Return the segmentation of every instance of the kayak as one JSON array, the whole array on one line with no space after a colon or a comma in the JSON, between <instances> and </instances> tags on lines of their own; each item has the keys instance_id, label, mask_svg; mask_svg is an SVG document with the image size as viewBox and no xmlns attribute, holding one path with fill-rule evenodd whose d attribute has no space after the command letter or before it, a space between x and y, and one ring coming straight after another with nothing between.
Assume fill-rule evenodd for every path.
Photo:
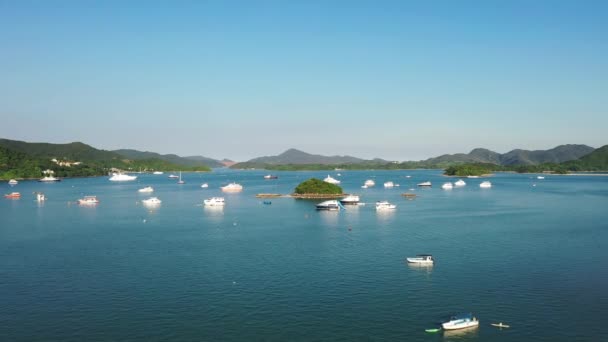
<instances>
[{"instance_id":1,"label":"kayak","mask_svg":"<svg viewBox=\"0 0 608 342\"><path fill-rule=\"evenodd\" d=\"M508 328L511 326L502 323L502 322L500 323L491 323L491 325L496 327L503 328Z\"/></svg>"},{"instance_id":2,"label":"kayak","mask_svg":"<svg viewBox=\"0 0 608 342\"><path fill-rule=\"evenodd\" d=\"M440 328L433 328L431 329L425 329L425 332L432 333L438 332L442 329Z\"/></svg>"}]
</instances>

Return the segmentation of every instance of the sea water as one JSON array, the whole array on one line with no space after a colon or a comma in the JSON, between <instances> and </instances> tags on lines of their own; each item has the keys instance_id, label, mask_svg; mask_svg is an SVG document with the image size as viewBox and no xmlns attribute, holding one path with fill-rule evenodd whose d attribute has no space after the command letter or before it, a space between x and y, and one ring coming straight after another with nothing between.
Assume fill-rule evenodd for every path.
<instances>
[{"instance_id":1,"label":"sea water","mask_svg":"<svg viewBox=\"0 0 608 342\"><path fill-rule=\"evenodd\" d=\"M3 194L18 190L23 196L18 200L0 199L0 341L122 341L398 341L608 341L608 189L608 176L551 176L539 181L535 175L499 174L489 178L465 179L467 186L443 191L440 184L457 179L443 177L440 170L384 171L330 171L346 192L360 194L362 203L339 212L317 212L314 201L288 198L258 199L256 193L290 194L298 183L312 177L323 179L329 172L278 172L279 179L264 180L265 171L236 171L219 169L209 173L182 173L186 184L180 185L165 175L141 175L133 182L109 182L108 177L68 179L58 183L21 182L16 186L0 185ZM471 312L481 321L478 329L456 332L426 333L454 313ZM422 253L432 253L436 261L433 267L408 266L404 258ZM224 208L203 207L203 199L221 195L227 200ZM376 212L374 202L385 199L398 206L394 211ZM234 181L245 186L241 193L222 193L219 187ZM79 206L76 199L95 194L101 202L95 206ZM146 207L140 201L154 195L163 201L159 207ZM137 189L150 185L156 190L151 194L139 194ZM47 201L35 202L35 191L45 192ZM377 186L362 190L365 179L373 179ZM489 325L499 321L512 327L502 330ZM390 180L400 186L385 190L381 184ZM478 188L482 180L491 180L492 189ZM430 180L433 188L418 188L415 184ZM413 200L400 196L405 192L417 194Z\"/></svg>"}]
</instances>

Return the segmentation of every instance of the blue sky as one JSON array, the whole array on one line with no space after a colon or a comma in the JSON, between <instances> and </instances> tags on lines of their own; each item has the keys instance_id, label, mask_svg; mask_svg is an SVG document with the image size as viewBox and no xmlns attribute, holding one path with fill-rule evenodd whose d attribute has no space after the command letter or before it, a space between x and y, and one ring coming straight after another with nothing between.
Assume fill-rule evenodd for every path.
<instances>
[{"instance_id":1,"label":"blue sky","mask_svg":"<svg viewBox=\"0 0 608 342\"><path fill-rule=\"evenodd\" d=\"M324 155L346 154L366 158L378 157L395 160L419 160L445 153L467 152L479 146L503 153L515 148L544 149L567 143L580 143L598 147L608 143L608 1L152 1L0 1L0 138L59 143L81 141L102 149L132 148L157 152L246 160L257 156L278 154L291 147Z\"/></svg>"}]
</instances>

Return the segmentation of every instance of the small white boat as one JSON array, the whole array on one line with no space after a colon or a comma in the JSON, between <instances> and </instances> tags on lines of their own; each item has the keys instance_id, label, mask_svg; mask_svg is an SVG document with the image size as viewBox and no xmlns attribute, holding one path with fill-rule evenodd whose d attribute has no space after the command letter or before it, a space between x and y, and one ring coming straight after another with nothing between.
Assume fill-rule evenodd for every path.
<instances>
[{"instance_id":1,"label":"small white boat","mask_svg":"<svg viewBox=\"0 0 608 342\"><path fill-rule=\"evenodd\" d=\"M111 177L108 179L111 181L131 181L137 179L137 176L133 176L121 173L113 173Z\"/></svg>"},{"instance_id":2,"label":"small white boat","mask_svg":"<svg viewBox=\"0 0 608 342\"><path fill-rule=\"evenodd\" d=\"M418 186L433 186L433 184L429 181L425 181L427 182L418 183Z\"/></svg>"},{"instance_id":3,"label":"small white boat","mask_svg":"<svg viewBox=\"0 0 608 342\"><path fill-rule=\"evenodd\" d=\"M204 200L203 202L205 206L224 206L225 204L225 199L222 197L212 197Z\"/></svg>"},{"instance_id":4,"label":"small white boat","mask_svg":"<svg viewBox=\"0 0 608 342\"><path fill-rule=\"evenodd\" d=\"M466 177L472 179L479 178L479 176L477 176L469 175L469 176Z\"/></svg>"},{"instance_id":5,"label":"small white boat","mask_svg":"<svg viewBox=\"0 0 608 342\"><path fill-rule=\"evenodd\" d=\"M385 188L392 188L394 187L394 183L391 181L387 181L389 182L385 182L384 185Z\"/></svg>"},{"instance_id":6,"label":"small white boat","mask_svg":"<svg viewBox=\"0 0 608 342\"><path fill-rule=\"evenodd\" d=\"M326 182L332 184L340 184L340 181L336 179L335 179L329 175L323 180Z\"/></svg>"},{"instance_id":7,"label":"small white boat","mask_svg":"<svg viewBox=\"0 0 608 342\"><path fill-rule=\"evenodd\" d=\"M406 258L406 259L408 263L417 264L425 264L432 265L434 262L432 255L426 254L420 254L415 257L410 257Z\"/></svg>"},{"instance_id":8,"label":"small white boat","mask_svg":"<svg viewBox=\"0 0 608 342\"><path fill-rule=\"evenodd\" d=\"M18 192L13 192L9 194L5 194L4 196L5 198L14 199L19 199L21 196L22 195Z\"/></svg>"},{"instance_id":9,"label":"small white boat","mask_svg":"<svg viewBox=\"0 0 608 342\"><path fill-rule=\"evenodd\" d=\"M360 199L361 198L357 195L348 195L348 196L341 199L340 202L341 204L346 205L356 205L359 203Z\"/></svg>"},{"instance_id":10,"label":"small white boat","mask_svg":"<svg viewBox=\"0 0 608 342\"><path fill-rule=\"evenodd\" d=\"M375 186L375 182L373 180L369 179L365 181L364 184L365 186L370 187Z\"/></svg>"},{"instance_id":11,"label":"small white boat","mask_svg":"<svg viewBox=\"0 0 608 342\"><path fill-rule=\"evenodd\" d=\"M165 173L161 171L160 171L156 171L152 173L155 175L161 175Z\"/></svg>"},{"instance_id":12,"label":"small white boat","mask_svg":"<svg viewBox=\"0 0 608 342\"><path fill-rule=\"evenodd\" d=\"M58 182L62 180L53 176L46 176L38 180L40 182Z\"/></svg>"},{"instance_id":13,"label":"small white boat","mask_svg":"<svg viewBox=\"0 0 608 342\"><path fill-rule=\"evenodd\" d=\"M446 190L450 190L453 189L453 184L451 182L447 182L443 184L442 185L442 189Z\"/></svg>"},{"instance_id":14,"label":"small white boat","mask_svg":"<svg viewBox=\"0 0 608 342\"><path fill-rule=\"evenodd\" d=\"M18 183L18 181L14 179L10 179L8 182L9 185L17 185Z\"/></svg>"},{"instance_id":15,"label":"small white boat","mask_svg":"<svg viewBox=\"0 0 608 342\"><path fill-rule=\"evenodd\" d=\"M207 183L205 183L201 185L201 188L208 188L209 187Z\"/></svg>"},{"instance_id":16,"label":"small white boat","mask_svg":"<svg viewBox=\"0 0 608 342\"><path fill-rule=\"evenodd\" d=\"M320 203L316 205L316 209L319 210L337 211L341 209L342 207L341 203L339 201L335 200L329 200Z\"/></svg>"},{"instance_id":17,"label":"small white boat","mask_svg":"<svg viewBox=\"0 0 608 342\"><path fill-rule=\"evenodd\" d=\"M537 179L541 180L546 178L543 176L537 176Z\"/></svg>"},{"instance_id":18,"label":"small white boat","mask_svg":"<svg viewBox=\"0 0 608 342\"><path fill-rule=\"evenodd\" d=\"M269 175L265 175L264 178L265 179L278 179L278 176L274 175L273 175L267 174Z\"/></svg>"},{"instance_id":19,"label":"small white boat","mask_svg":"<svg viewBox=\"0 0 608 342\"><path fill-rule=\"evenodd\" d=\"M221 187L221 190L225 192L237 192L242 191L243 187L243 186L237 183L233 182L223 187Z\"/></svg>"},{"instance_id":20,"label":"small white boat","mask_svg":"<svg viewBox=\"0 0 608 342\"><path fill-rule=\"evenodd\" d=\"M36 195L36 199L38 202L42 202L46 200L46 198L44 194L40 192L37 192Z\"/></svg>"},{"instance_id":21,"label":"small white boat","mask_svg":"<svg viewBox=\"0 0 608 342\"><path fill-rule=\"evenodd\" d=\"M474 327L479 327L479 322L476 317L475 317L470 313L462 314L451 317L449 321L442 323L442 328L445 330L453 330L469 328Z\"/></svg>"},{"instance_id":22,"label":"small white boat","mask_svg":"<svg viewBox=\"0 0 608 342\"><path fill-rule=\"evenodd\" d=\"M138 190L138 192L143 193L149 193L154 191L153 187L149 186L142 188Z\"/></svg>"},{"instance_id":23,"label":"small white boat","mask_svg":"<svg viewBox=\"0 0 608 342\"><path fill-rule=\"evenodd\" d=\"M367 185L363 185L362 187L361 185L361 188L366 189L369 187Z\"/></svg>"},{"instance_id":24,"label":"small white boat","mask_svg":"<svg viewBox=\"0 0 608 342\"><path fill-rule=\"evenodd\" d=\"M391 210L396 209L396 205L394 204L392 204L387 201L379 201L377 202L376 203L376 210Z\"/></svg>"},{"instance_id":25,"label":"small white boat","mask_svg":"<svg viewBox=\"0 0 608 342\"><path fill-rule=\"evenodd\" d=\"M457 180L459 181L454 182L454 186L459 187L465 186L467 184L461 179Z\"/></svg>"},{"instance_id":26,"label":"small white boat","mask_svg":"<svg viewBox=\"0 0 608 342\"><path fill-rule=\"evenodd\" d=\"M85 196L84 198L80 199L78 199L78 203L82 205L95 205L99 203L99 200L95 197L97 196Z\"/></svg>"},{"instance_id":27,"label":"small white boat","mask_svg":"<svg viewBox=\"0 0 608 342\"><path fill-rule=\"evenodd\" d=\"M156 197L150 197L150 198L141 201L145 205L158 205L162 203L162 201Z\"/></svg>"},{"instance_id":28,"label":"small white boat","mask_svg":"<svg viewBox=\"0 0 608 342\"><path fill-rule=\"evenodd\" d=\"M492 186L491 182L489 181L483 181L483 182L479 184L480 188L491 188Z\"/></svg>"},{"instance_id":29,"label":"small white boat","mask_svg":"<svg viewBox=\"0 0 608 342\"><path fill-rule=\"evenodd\" d=\"M174 179L179 178L179 176L172 174L171 174L167 177L170 178Z\"/></svg>"}]
</instances>

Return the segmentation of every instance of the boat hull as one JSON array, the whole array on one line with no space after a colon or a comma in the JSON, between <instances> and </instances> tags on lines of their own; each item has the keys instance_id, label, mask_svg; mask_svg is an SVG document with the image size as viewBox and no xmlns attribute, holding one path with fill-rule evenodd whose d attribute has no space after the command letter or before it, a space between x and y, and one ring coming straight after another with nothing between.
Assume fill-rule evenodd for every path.
<instances>
[{"instance_id":1,"label":"boat hull","mask_svg":"<svg viewBox=\"0 0 608 342\"><path fill-rule=\"evenodd\" d=\"M477 320L470 320L472 321L452 322L453 321L447 322L442 324L442 328L445 330L457 330L471 328L478 327L479 325L479 321Z\"/></svg>"}]
</instances>

